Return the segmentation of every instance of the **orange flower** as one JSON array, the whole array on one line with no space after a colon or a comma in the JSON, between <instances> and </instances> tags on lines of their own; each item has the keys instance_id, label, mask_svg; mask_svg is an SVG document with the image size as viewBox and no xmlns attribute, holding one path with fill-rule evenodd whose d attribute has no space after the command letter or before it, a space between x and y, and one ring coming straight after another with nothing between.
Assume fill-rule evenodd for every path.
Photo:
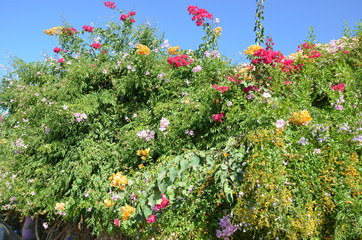
<instances>
[{"instance_id":1,"label":"orange flower","mask_svg":"<svg viewBox=\"0 0 362 240\"><path fill-rule=\"evenodd\" d=\"M136 209L133 207L129 205L124 205L126 206L121 207L122 213L123 211L122 215L122 219L125 221L127 220L130 215L134 212L135 212Z\"/></svg>"},{"instance_id":2,"label":"orange flower","mask_svg":"<svg viewBox=\"0 0 362 240\"><path fill-rule=\"evenodd\" d=\"M169 47L168 50L168 54L173 55L177 55L178 53L178 51L177 51L180 47L181 46L176 46L174 47Z\"/></svg>"},{"instance_id":3,"label":"orange flower","mask_svg":"<svg viewBox=\"0 0 362 240\"><path fill-rule=\"evenodd\" d=\"M121 190L124 190L126 185L128 184L128 180L126 176L121 174L123 173L121 172L116 173L118 174L112 174L108 179L112 181L111 184L112 187L120 187Z\"/></svg>"}]
</instances>

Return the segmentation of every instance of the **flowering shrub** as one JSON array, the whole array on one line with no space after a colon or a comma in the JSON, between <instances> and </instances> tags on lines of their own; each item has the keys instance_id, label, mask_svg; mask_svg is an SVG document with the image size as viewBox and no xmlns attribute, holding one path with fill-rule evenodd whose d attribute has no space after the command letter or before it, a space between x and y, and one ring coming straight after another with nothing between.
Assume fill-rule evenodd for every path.
<instances>
[{"instance_id":1,"label":"flowering shrub","mask_svg":"<svg viewBox=\"0 0 362 240\"><path fill-rule=\"evenodd\" d=\"M196 6L189 6L188 11L193 17L193 21L205 31L203 42L196 51L181 49L159 36L156 28L134 22L135 12L118 10L115 3L107 1L103 5L120 13L119 20L109 23L105 29L83 25L83 30L78 31L72 26L54 27L43 32L58 39L54 54L43 61L27 63L19 59L14 59L13 68L2 78L0 88L0 215L16 225L27 215L35 218L39 239L62 239L71 236L87 239L105 238L174 239L359 239L362 231L361 216L362 169L361 162L362 130L361 91L362 74L360 68L362 47L361 32L357 29L354 35L324 44L304 41L295 54L286 57L279 51L273 50L271 38L267 38L265 46L253 45L244 51L249 63L235 64L217 51L217 42L222 29L212 14Z\"/></svg>"}]
</instances>

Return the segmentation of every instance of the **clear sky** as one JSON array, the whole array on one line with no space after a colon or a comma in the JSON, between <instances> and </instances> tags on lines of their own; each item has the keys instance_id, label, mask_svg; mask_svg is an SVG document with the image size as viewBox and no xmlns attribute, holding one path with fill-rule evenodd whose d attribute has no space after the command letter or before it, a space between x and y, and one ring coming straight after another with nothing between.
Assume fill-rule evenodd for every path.
<instances>
[{"instance_id":1,"label":"clear sky","mask_svg":"<svg viewBox=\"0 0 362 240\"><path fill-rule=\"evenodd\" d=\"M0 25L1 29L0 48L0 64L7 64L10 55L18 57L28 62L42 60L44 52L52 56L52 49L57 46L56 38L45 35L42 31L49 28L62 25L64 20L80 31L83 25L93 25L97 27L103 27L110 20L119 21L119 13L104 6L102 0L21 0L13 1L1 0L0 9ZM255 36L253 30L256 5L255 0L167 0L115 0L117 7L126 11L136 11L136 23L144 23L148 20L152 24L158 27L159 31L165 33L165 38L169 40L171 45L178 45L185 49L196 49L201 42L201 38L203 34L202 27L197 27L186 10L189 5L195 5L207 10L220 20L219 26L224 29L220 40L219 51L228 57L242 61L242 57L239 53L254 42ZM362 18L362 0L265 0L265 35L271 35L275 43L275 50L279 50L286 55L295 51L298 45L306 39L309 32L309 27L313 26L317 42L327 43L331 40L341 37L345 20L353 28Z\"/></svg>"}]
</instances>

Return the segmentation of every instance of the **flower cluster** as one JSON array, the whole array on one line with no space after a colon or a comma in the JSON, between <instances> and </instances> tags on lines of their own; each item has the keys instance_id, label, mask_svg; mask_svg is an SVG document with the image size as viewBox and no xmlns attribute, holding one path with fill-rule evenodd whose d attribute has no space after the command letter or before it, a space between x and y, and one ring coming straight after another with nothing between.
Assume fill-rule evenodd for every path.
<instances>
[{"instance_id":1,"label":"flower cluster","mask_svg":"<svg viewBox=\"0 0 362 240\"><path fill-rule=\"evenodd\" d=\"M251 91L259 91L260 89L256 86L249 86L247 87L246 87L242 90L246 93L247 93Z\"/></svg>"},{"instance_id":2,"label":"flower cluster","mask_svg":"<svg viewBox=\"0 0 362 240\"><path fill-rule=\"evenodd\" d=\"M173 55L177 55L178 54L178 50L180 47L181 46L177 46L173 47L169 47L168 50L168 54Z\"/></svg>"},{"instance_id":3,"label":"flower cluster","mask_svg":"<svg viewBox=\"0 0 362 240\"><path fill-rule=\"evenodd\" d=\"M147 130L143 130L139 132L138 131L137 136L140 138L138 139L143 139L144 137L145 141L149 141L154 138L154 136L155 132L153 131Z\"/></svg>"},{"instance_id":4,"label":"flower cluster","mask_svg":"<svg viewBox=\"0 0 362 240\"><path fill-rule=\"evenodd\" d=\"M137 151L137 156L140 156L142 160L146 160L148 155L149 155L150 151L150 148L146 148L148 149L141 149Z\"/></svg>"},{"instance_id":5,"label":"flower cluster","mask_svg":"<svg viewBox=\"0 0 362 240\"><path fill-rule=\"evenodd\" d=\"M65 216L66 214L66 212L64 212L66 204L62 202L58 203L56 203L55 208L55 209L57 212L57 214Z\"/></svg>"},{"instance_id":6,"label":"flower cluster","mask_svg":"<svg viewBox=\"0 0 362 240\"><path fill-rule=\"evenodd\" d=\"M160 125L159 130L161 131L165 131L169 124L170 123L166 118L162 117L162 119L160 121Z\"/></svg>"},{"instance_id":7,"label":"flower cluster","mask_svg":"<svg viewBox=\"0 0 362 240\"><path fill-rule=\"evenodd\" d=\"M104 4L105 6L111 9L117 8L116 7L115 2L107 1L105 1Z\"/></svg>"},{"instance_id":8,"label":"flower cluster","mask_svg":"<svg viewBox=\"0 0 362 240\"><path fill-rule=\"evenodd\" d=\"M136 47L138 50L137 49L136 54L141 55L149 55L151 50L146 46L142 44L137 44Z\"/></svg>"},{"instance_id":9,"label":"flower cluster","mask_svg":"<svg viewBox=\"0 0 362 240\"><path fill-rule=\"evenodd\" d=\"M74 113L75 118L76 116L76 121L79 122L81 122L85 120L86 118L87 120L87 115L84 113Z\"/></svg>"},{"instance_id":10,"label":"flower cluster","mask_svg":"<svg viewBox=\"0 0 362 240\"><path fill-rule=\"evenodd\" d=\"M154 208L153 206L152 209L154 212L158 212L158 211L167 207L168 205L169 207L169 201L165 195L163 194L162 193L161 203L159 204L155 204Z\"/></svg>"},{"instance_id":11,"label":"flower cluster","mask_svg":"<svg viewBox=\"0 0 362 240\"><path fill-rule=\"evenodd\" d=\"M106 199L105 198L104 202L103 202L106 207L110 207L116 204L117 203L110 201L112 200Z\"/></svg>"},{"instance_id":12,"label":"flower cluster","mask_svg":"<svg viewBox=\"0 0 362 240\"><path fill-rule=\"evenodd\" d=\"M92 42L91 47L95 49L100 49L101 48L101 44L99 43L93 43Z\"/></svg>"},{"instance_id":13,"label":"flower cluster","mask_svg":"<svg viewBox=\"0 0 362 240\"><path fill-rule=\"evenodd\" d=\"M244 53L248 55L252 55L257 51L264 48L260 47L262 46L256 45L253 45L249 46L245 51L244 49Z\"/></svg>"},{"instance_id":14,"label":"flower cluster","mask_svg":"<svg viewBox=\"0 0 362 240\"><path fill-rule=\"evenodd\" d=\"M192 63L193 61L194 60L190 58L186 55L177 55L179 56L172 57L168 57L167 62L171 65L172 65L177 68L181 66L186 66Z\"/></svg>"},{"instance_id":15,"label":"flower cluster","mask_svg":"<svg viewBox=\"0 0 362 240\"><path fill-rule=\"evenodd\" d=\"M118 187L122 190L125 190L125 186L128 184L128 180L126 176L121 173L123 172L119 172L115 174L114 173L107 179L111 181L111 186L114 187Z\"/></svg>"},{"instance_id":16,"label":"flower cluster","mask_svg":"<svg viewBox=\"0 0 362 240\"><path fill-rule=\"evenodd\" d=\"M337 91L345 92L344 91L345 84L344 83L340 83L336 85L331 84L333 85L331 86L332 90Z\"/></svg>"},{"instance_id":17,"label":"flower cluster","mask_svg":"<svg viewBox=\"0 0 362 240\"><path fill-rule=\"evenodd\" d=\"M94 28L94 27L89 26L85 25L82 27L84 31L92 33Z\"/></svg>"},{"instance_id":18,"label":"flower cluster","mask_svg":"<svg viewBox=\"0 0 362 240\"><path fill-rule=\"evenodd\" d=\"M136 209L133 207L129 205L124 205L126 206L121 207L122 213L122 220L125 221L126 221L133 212L135 212Z\"/></svg>"},{"instance_id":19,"label":"flower cluster","mask_svg":"<svg viewBox=\"0 0 362 240\"><path fill-rule=\"evenodd\" d=\"M212 87L221 93L223 93L229 90L231 87L225 86L218 86L217 84L213 84Z\"/></svg>"},{"instance_id":20,"label":"flower cluster","mask_svg":"<svg viewBox=\"0 0 362 240\"><path fill-rule=\"evenodd\" d=\"M77 30L74 28L64 28L60 31L64 34L70 36L72 36L77 33Z\"/></svg>"},{"instance_id":21,"label":"flower cluster","mask_svg":"<svg viewBox=\"0 0 362 240\"><path fill-rule=\"evenodd\" d=\"M213 15L208 12L207 10L199 8L200 7L189 5L187 9L190 15L193 15L192 20L193 21L197 20L196 21L196 25L199 26L203 25L205 18L207 18L211 20L213 19Z\"/></svg>"},{"instance_id":22,"label":"flower cluster","mask_svg":"<svg viewBox=\"0 0 362 240\"><path fill-rule=\"evenodd\" d=\"M220 58L221 56L221 54L216 50L211 51L213 52L205 51L204 54L206 57L210 57L214 59L216 58Z\"/></svg>"},{"instance_id":23,"label":"flower cluster","mask_svg":"<svg viewBox=\"0 0 362 240\"><path fill-rule=\"evenodd\" d=\"M228 217L227 216L223 216L223 218L219 220L219 225L221 228L221 230L216 230L216 234L217 238L224 238L222 239L227 240L229 239L228 237L230 236L238 230L240 228L236 225L231 225L231 223Z\"/></svg>"},{"instance_id":24,"label":"flower cluster","mask_svg":"<svg viewBox=\"0 0 362 240\"><path fill-rule=\"evenodd\" d=\"M222 112L218 114L214 114L213 116L213 120L216 122L220 122L220 124L223 120L223 117L225 117L225 113Z\"/></svg>"},{"instance_id":25,"label":"flower cluster","mask_svg":"<svg viewBox=\"0 0 362 240\"><path fill-rule=\"evenodd\" d=\"M312 117L311 117L309 112L306 110L302 110L304 111L297 112L293 112L291 116L290 117L289 121L293 124L298 125L303 125L307 124L312 121Z\"/></svg>"},{"instance_id":26,"label":"flower cluster","mask_svg":"<svg viewBox=\"0 0 362 240\"><path fill-rule=\"evenodd\" d=\"M222 27L216 27L213 31L213 33L217 36L221 36L221 32L223 31Z\"/></svg>"},{"instance_id":27,"label":"flower cluster","mask_svg":"<svg viewBox=\"0 0 362 240\"><path fill-rule=\"evenodd\" d=\"M45 30L43 30L44 33L50 36L54 36L53 35L55 36L59 34L60 34L60 33L63 28L64 27L55 27Z\"/></svg>"},{"instance_id":28,"label":"flower cluster","mask_svg":"<svg viewBox=\"0 0 362 240\"><path fill-rule=\"evenodd\" d=\"M123 14L120 16L120 20L125 21L129 18L131 23L134 23L135 21L135 19L129 17L135 16L133 15L136 15L136 12L132 11L131 10L128 14L127 16L127 14Z\"/></svg>"}]
</instances>

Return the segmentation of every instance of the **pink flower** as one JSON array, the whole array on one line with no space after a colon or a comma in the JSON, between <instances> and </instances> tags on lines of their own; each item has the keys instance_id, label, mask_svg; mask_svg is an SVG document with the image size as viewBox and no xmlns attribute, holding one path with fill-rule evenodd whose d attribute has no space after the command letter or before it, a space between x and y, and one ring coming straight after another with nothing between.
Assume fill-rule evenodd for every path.
<instances>
[{"instance_id":1,"label":"pink flower","mask_svg":"<svg viewBox=\"0 0 362 240\"><path fill-rule=\"evenodd\" d=\"M83 27L83 31L84 30L87 32L93 32L94 27L84 25Z\"/></svg>"},{"instance_id":2,"label":"pink flower","mask_svg":"<svg viewBox=\"0 0 362 240\"><path fill-rule=\"evenodd\" d=\"M135 11L131 11L127 14L130 16L132 16L136 15L136 12Z\"/></svg>"},{"instance_id":3,"label":"pink flower","mask_svg":"<svg viewBox=\"0 0 362 240\"><path fill-rule=\"evenodd\" d=\"M250 92L251 91L259 91L260 89L258 87L254 86L249 86L245 88L242 90L246 93Z\"/></svg>"},{"instance_id":4,"label":"pink flower","mask_svg":"<svg viewBox=\"0 0 362 240\"><path fill-rule=\"evenodd\" d=\"M128 17L128 15L124 14L123 13L120 17L120 20L125 21Z\"/></svg>"},{"instance_id":5,"label":"pink flower","mask_svg":"<svg viewBox=\"0 0 362 240\"><path fill-rule=\"evenodd\" d=\"M130 19L131 24L132 23L135 23L136 21L136 20L132 18L133 19Z\"/></svg>"},{"instance_id":6,"label":"pink flower","mask_svg":"<svg viewBox=\"0 0 362 240\"><path fill-rule=\"evenodd\" d=\"M145 220L149 223L152 223L156 222L156 216L152 214Z\"/></svg>"},{"instance_id":7,"label":"pink flower","mask_svg":"<svg viewBox=\"0 0 362 240\"><path fill-rule=\"evenodd\" d=\"M169 205L169 201L163 193L162 196L161 207L164 208L168 206Z\"/></svg>"},{"instance_id":8,"label":"pink flower","mask_svg":"<svg viewBox=\"0 0 362 240\"><path fill-rule=\"evenodd\" d=\"M167 62L171 65L172 65L177 68L181 66L186 66L192 63L193 61L194 60L190 58L186 55L177 55L179 56L172 57L168 57Z\"/></svg>"},{"instance_id":9,"label":"pink flower","mask_svg":"<svg viewBox=\"0 0 362 240\"><path fill-rule=\"evenodd\" d=\"M348 51L342 51L343 53L347 54L351 53Z\"/></svg>"},{"instance_id":10,"label":"pink flower","mask_svg":"<svg viewBox=\"0 0 362 240\"><path fill-rule=\"evenodd\" d=\"M92 43L91 47L95 49L97 49L101 48L101 44L99 43Z\"/></svg>"},{"instance_id":11,"label":"pink flower","mask_svg":"<svg viewBox=\"0 0 362 240\"><path fill-rule=\"evenodd\" d=\"M115 226L119 226L120 224L120 223L119 219L114 219L114 224Z\"/></svg>"},{"instance_id":12,"label":"pink flower","mask_svg":"<svg viewBox=\"0 0 362 240\"><path fill-rule=\"evenodd\" d=\"M277 119L275 126L276 124L276 128L281 128L287 123L282 119L278 120Z\"/></svg>"},{"instance_id":13,"label":"pink flower","mask_svg":"<svg viewBox=\"0 0 362 240\"><path fill-rule=\"evenodd\" d=\"M56 47L52 50L56 53L60 53L58 52L64 51L60 48Z\"/></svg>"},{"instance_id":14,"label":"pink flower","mask_svg":"<svg viewBox=\"0 0 362 240\"><path fill-rule=\"evenodd\" d=\"M211 86L213 87L213 88L217 90L221 93L223 93L229 90L231 87L223 86L219 86L215 84Z\"/></svg>"},{"instance_id":15,"label":"pink flower","mask_svg":"<svg viewBox=\"0 0 362 240\"><path fill-rule=\"evenodd\" d=\"M334 85L332 84L331 88L333 89L331 90L338 91L344 92L345 83L344 85L344 83L340 83L338 85Z\"/></svg>"},{"instance_id":16,"label":"pink flower","mask_svg":"<svg viewBox=\"0 0 362 240\"><path fill-rule=\"evenodd\" d=\"M344 109L342 105L335 105L335 109L340 111Z\"/></svg>"},{"instance_id":17,"label":"pink flower","mask_svg":"<svg viewBox=\"0 0 362 240\"><path fill-rule=\"evenodd\" d=\"M216 114L213 115L213 119L216 123L217 121L221 123L223 120L222 119L225 115L225 114L221 112L222 113Z\"/></svg>"},{"instance_id":18,"label":"pink flower","mask_svg":"<svg viewBox=\"0 0 362 240\"><path fill-rule=\"evenodd\" d=\"M117 8L116 7L115 2L107 1L105 1L104 4L105 6L111 9Z\"/></svg>"},{"instance_id":19,"label":"pink flower","mask_svg":"<svg viewBox=\"0 0 362 240\"><path fill-rule=\"evenodd\" d=\"M58 61L58 63L63 63L65 61L64 58L59 58Z\"/></svg>"},{"instance_id":20,"label":"pink flower","mask_svg":"<svg viewBox=\"0 0 362 240\"><path fill-rule=\"evenodd\" d=\"M202 26L205 19L206 18L207 18L211 20L213 19L213 15L208 12L207 10L199 8L200 7L189 5L187 9L190 15L193 15L192 20L193 21L195 21L197 26Z\"/></svg>"}]
</instances>

